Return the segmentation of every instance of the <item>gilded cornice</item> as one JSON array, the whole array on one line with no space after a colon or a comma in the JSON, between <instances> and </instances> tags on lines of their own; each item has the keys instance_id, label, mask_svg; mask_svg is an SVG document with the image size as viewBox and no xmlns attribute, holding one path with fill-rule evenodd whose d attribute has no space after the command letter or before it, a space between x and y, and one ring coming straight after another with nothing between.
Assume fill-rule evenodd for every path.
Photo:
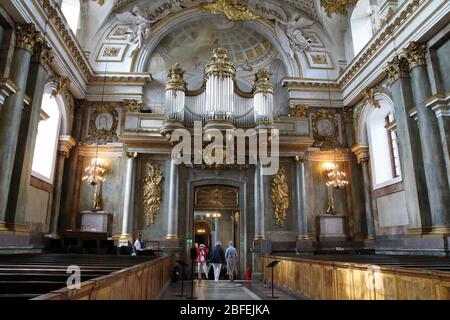
<instances>
[{"instance_id":1,"label":"gilded cornice","mask_svg":"<svg viewBox=\"0 0 450 320\"><path fill-rule=\"evenodd\" d=\"M406 6L406 7L397 17L394 21L389 24L385 26L384 30L377 35L377 36L372 42L371 46L361 53L359 58L355 62L350 65L344 73L339 82L340 86L343 87L347 84L366 63L376 55L381 47L394 33L398 29L399 29L412 14L425 0L414 0Z\"/></svg>"},{"instance_id":2,"label":"gilded cornice","mask_svg":"<svg viewBox=\"0 0 450 320\"><path fill-rule=\"evenodd\" d=\"M129 84L144 85L148 83L151 79L151 77L148 73L148 75L137 76L127 75L114 74L112 75L107 75L105 80L105 76L97 75L93 75L89 77L89 84L91 85L98 84L102 84L105 82L109 84L113 83L124 84Z\"/></svg>"},{"instance_id":3,"label":"gilded cornice","mask_svg":"<svg viewBox=\"0 0 450 320\"><path fill-rule=\"evenodd\" d=\"M75 61L81 69L86 79L89 79L92 74L91 68L85 56L76 39L72 33L66 25L64 21L60 16L57 9L53 7L50 0L38 0L42 6L50 21L52 21L57 31L62 38L63 42L67 45Z\"/></svg>"},{"instance_id":4,"label":"gilded cornice","mask_svg":"<svg viewBox=\"0 0 450 320\"><path fill-rule=\"evenodd\" d=\"M288 82L286 85L288 89L308 88L325 89L330 89L328 88L339 90L341 89L340 85L337 83L317 82L310 82L297 81L293 82Z\"/></svg>"}]
</instances>

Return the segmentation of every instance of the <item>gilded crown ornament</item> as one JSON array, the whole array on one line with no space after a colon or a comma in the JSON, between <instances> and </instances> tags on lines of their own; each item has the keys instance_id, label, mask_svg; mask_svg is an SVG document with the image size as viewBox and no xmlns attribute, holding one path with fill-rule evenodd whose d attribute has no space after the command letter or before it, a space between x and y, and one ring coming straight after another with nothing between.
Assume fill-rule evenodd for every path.
<instances>
[{"instance_id":1,"label":"gilded crown ornament","mask_svg":"<svg viewBox=\"0 0 450 320\"><path fill-rule=\"evenodd\" d=\"M214 3L202 4L198 7L202 12L206 12L214 14L222 14L226 16L229 20L236 21L242 21L255 20L261 18L252 12L249 6L244 4L239 4L237 0L218 0Z\"/></svg>"},{"instance_id":2,"label":"gilded crown ornament","mask_svg":"<svg viewBox=\"0 0 450 320\"><path fill-rule=\"evenodd\" d=\"M166 83L166 89L168 89L186 91L186 83L183 78L185 71L180 67L179 63L175 63L169 70L169 71L168 75L169 79Z\"/></svg>"},{"instance_id":3,"label":"gilded crown ornament","mask_svg":"<svg viewBox=\"0 0 450 320\"><path fill-rule=\"evenodd\" d=\"M211 74L218 74L222 76L226 75L234 77L236 73L236 69L235 65L231 63L228 55L228 51L223 48L217 48L213 50L213 54L211 62L205 67L205 76L207 77Z\"/></svg>"},{"instance_id":4,"label":"gilded crown ornament","mask_svg":"<svg viewBox=\"0 0 450 320\"><path fill-rule=\"evenodd\" d=\"M272 74L266 69L259 69L257 73L255 75L254 92L256 93L260 92L265 93L271 93L273 94L274 89L273 85L269 81Z\"/></svg>"}]
</instances>

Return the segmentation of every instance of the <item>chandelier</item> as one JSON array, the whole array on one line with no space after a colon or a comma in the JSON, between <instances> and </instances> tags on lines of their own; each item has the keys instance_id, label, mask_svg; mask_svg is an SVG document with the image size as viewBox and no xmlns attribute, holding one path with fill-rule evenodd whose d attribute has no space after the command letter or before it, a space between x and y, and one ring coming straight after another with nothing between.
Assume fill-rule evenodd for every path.
<instances>
[{"instance_id":1,"label":"chandelier","mask_svg":"<svg viewBox=\"0 0 450 320\"><path fill-rule=\"evenodd\" d=\"M86 175L82 177L82 180L87 182L94 187L94 191L93 202L91 210L94 212L101 210L101 206L100 187L105 180L106 167L103 159L95 157L97 158L92 159L91 163L85 170Z\"/></svg>"},{"instance_id":2,"label":"chandelier","mask_svg":"<svg viewBox=\"0 0 450 320\"><path fill-rule=\"evenodd\" d=\"M325 168L327 179L326 186L331 187L335 189L341 189L348 185L349 183L346 179L346 175L344 171L339 171L336 164L326 164L324 170Z\"/></svg>"}]
</instances>

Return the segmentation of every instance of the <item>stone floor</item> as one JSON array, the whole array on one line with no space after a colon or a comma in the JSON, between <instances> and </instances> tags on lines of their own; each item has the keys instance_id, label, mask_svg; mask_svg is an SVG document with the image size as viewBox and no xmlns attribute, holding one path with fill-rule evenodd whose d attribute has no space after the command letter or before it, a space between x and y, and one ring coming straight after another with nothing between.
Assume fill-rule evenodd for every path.
<instances>
[{"instance_id":1,"label":"stone floor","mask_svg":"<svg viewBox=\"0 0 450 320\"><path fill-rule=\"evenodd\" d=\"M251 281L247 283L244 281L239 281L231 282L227 280L222 280L215 284L213 280L194 280L194 297L196 297L200 300L272 300L271 296L272 292L269 284L265 285L260 281ZM171 283L160 296L160 300L186 300L191 293L191 285L190 281L184 281L184 288L183 297L179 297L181 290L181 282L179 281L175 283ZM304 299L301 297L292 295L284 290L276 288L274 288L274 296L279 297L275 300L293 300Z\"/></svg>"}]
</instances>

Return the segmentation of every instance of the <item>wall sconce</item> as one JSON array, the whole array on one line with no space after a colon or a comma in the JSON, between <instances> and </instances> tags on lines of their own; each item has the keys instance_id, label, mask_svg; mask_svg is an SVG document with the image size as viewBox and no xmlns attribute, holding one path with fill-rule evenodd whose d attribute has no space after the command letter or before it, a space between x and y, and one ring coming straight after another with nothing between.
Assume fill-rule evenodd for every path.
<instances>
[{"instance_id":1,"label":"wall sconce","mask_svg":"<svg viewBox=\"0 0 450 320\"><path fill-rule=\"evenodd\" d=\"M206 230L204 229L197 229L196 233L199 234L205 234L206 232Z\"/></svg>"},{"instance_id":2,"label":"wall sconce","mask_svg":"<svg viewBox=\"0 0 450 320\"><path fill-rule=\"evenodd\" d=\"M86 167L85 170L86 175L81 179L87 182L94 187L93 205L91 210L94 212L102 210L101 205L101 186L105 179L106 168L104 160L100 158L94 158L91 162L90 166Z\"/></svg>"},{"instance_id":3,"label":"wall sconce","mask_svg":"<svg viewBox=\"0 0 450 320\"><path fill-rule=\"evenodd\" d=\"M213 213L211 214L210 213L206 214L206 217L209 218L220 218L221 216L221 214L219 213Z\"/></svg>"}]
</instances>

